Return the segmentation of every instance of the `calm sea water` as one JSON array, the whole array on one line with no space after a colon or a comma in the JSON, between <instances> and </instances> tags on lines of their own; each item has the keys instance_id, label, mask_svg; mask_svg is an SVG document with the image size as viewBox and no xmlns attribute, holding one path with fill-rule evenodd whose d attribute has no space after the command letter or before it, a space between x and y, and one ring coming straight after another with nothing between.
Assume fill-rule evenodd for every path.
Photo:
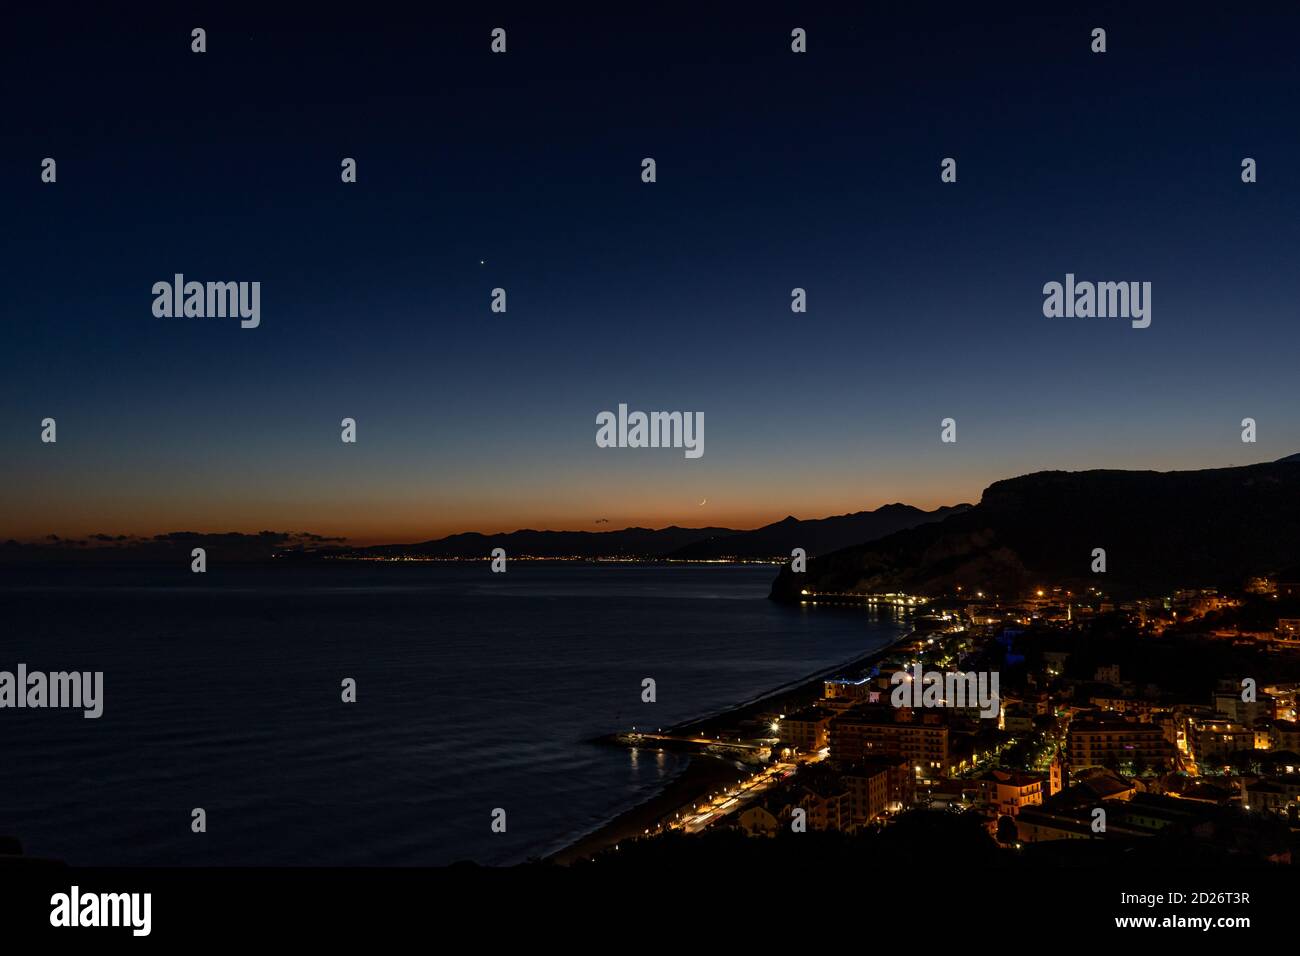
<instances>
[{"instance_id":1,"label":"calm sea water","mask_svg":"<svg viewBox=\"0 0 1300 956\"><path fill-rule=\"evenodd\" d=\"M721 709L881 645L898 633L899 624L855 608L790 608L765 600L775 569L751 566L542 565L519 562L495 576L484 565L402 564L212 570L200 579L186 570L0 570L0 670L103 670L104 716L88 721L77 711L0 709L0 834L18 836L28 854L90 865L434 865L468 859L493 865L548 854L654 793L683 768L681 759L594 745L591 737L632 726L663 726ZM658 703L640 702L642 678L657 680ZM193 807L207 810L208 833L190 832ZM342 704L340 681L357 680L358 702ZM491 811L506 808L507 833L490 832Z\"/></svg>"}]
</instances>

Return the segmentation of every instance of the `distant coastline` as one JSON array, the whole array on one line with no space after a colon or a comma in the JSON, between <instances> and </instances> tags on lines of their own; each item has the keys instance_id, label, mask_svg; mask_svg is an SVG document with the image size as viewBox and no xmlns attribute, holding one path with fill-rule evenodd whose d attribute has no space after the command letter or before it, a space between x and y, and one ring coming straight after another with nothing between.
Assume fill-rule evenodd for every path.
<instances>
[{"instance_id":1,"label":"distant coastline","mask_svg":"<svg viewBox=\"0 0 1300 956\"><path fill-rule=\"evenodd\" d=\"M620 530L546 530L522 529L506 533L465 532L433 540L363 546L350 544L346 539L298 531L277 531L212 533L179 531L149 536L92 534L71 539L52 534L35 541L0 540L0 563L11 564L133 564L187 562L192 548L203 548L215 563L301 563L351 561L488 561L498 548L511 560L706 563L777 563L790 560L793 549L801 549L807 555L818 555L945 518L969 507L964 505L927 511L898 502L867 511L803 520L791 517L747 531L721 527L627 527Z\"/></svg>"}]
</instances>

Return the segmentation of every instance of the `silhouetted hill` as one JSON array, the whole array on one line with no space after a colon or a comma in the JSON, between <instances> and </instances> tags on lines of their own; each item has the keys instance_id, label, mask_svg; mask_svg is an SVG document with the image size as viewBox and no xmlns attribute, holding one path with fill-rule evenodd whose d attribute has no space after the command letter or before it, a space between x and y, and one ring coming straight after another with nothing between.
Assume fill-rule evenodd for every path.
<instances>
[{"instance_id":1,"label":"silhouetted hill","mask_svg":"<svg viewBox=\"0 0 1300 956\"><path fill-rule=\"evenodd\" d=\"M852 545L866 543L895 532L942 519L970 506L945 507L929 512L908 505L894 503L869 511L809 520L800 520L790 516L778 522L750 531L735 532L694 542L672 553L671 559L704 560L732 557L747 559L788 558L793 548L800 547L810 556L823 554Z\"/></svg>"},{"instance_id":2,"label":"silhouetted hill","mask_svg":"<svg viewBox=\"0 0 1300 956\"><path fill-rule=\"evenodd\" d=\"M1249 466L1185 472L1116 471L1043 472L997 482L986 490L977 506L938 522L895 533L870 544L851 547L809 561L807 573L797 576L784 567L773 584L772 598L796 602L800 590L936 594L953 591L957 585L1010 596L1042 583L1099 587L1108 593L1154 593L1180 586L1236 586L1250 575L1274 572L1300 560L1300 462L1285 460ZM1093 548L1106 549L1107 573L1094 575L1090 570Z\"/></svg>"}]
</instances>

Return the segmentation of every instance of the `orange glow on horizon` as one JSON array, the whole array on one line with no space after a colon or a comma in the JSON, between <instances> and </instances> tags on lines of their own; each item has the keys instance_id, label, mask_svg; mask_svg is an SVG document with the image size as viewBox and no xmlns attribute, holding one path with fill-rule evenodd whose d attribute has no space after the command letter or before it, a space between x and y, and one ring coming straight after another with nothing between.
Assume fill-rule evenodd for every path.
<instances>
[{"instance_id":1,"label":"orange glow on horizon","mask_svg":"<svg viewBox=\"0 0 1300 956\"><path fill-rule=\"evenodd\" d=\"M489 535L526 529L537 530L603 532L628 528L707 527L749 530L779 521L791 514L802 520L873 510L899 499L888 496L876 501L806 501L796 508L756 504L717 505L712 497L705 505L664 504L657 507L622 507L604 510L597 504L582 512L570 502L555 502L553 507L492 507L464 502L429 508L343 506L339 503L280 503L230 509L229 516L195 519L196 512L172 502L143 506L96 509L97 513L68 514L71 509L51 509L45 513L25 514L19 524L10 526L1 536L31 543L55 534L64 539L77 540L96 535L147 537L175 532L256 534L261 531L304 532L331 538L344 538L352 545L421 542L470 531ZM946 501L907 502L926 511L963 500L957 497ZM51 513L60 516L49 522Z\"/></svg>"}]
</instances>

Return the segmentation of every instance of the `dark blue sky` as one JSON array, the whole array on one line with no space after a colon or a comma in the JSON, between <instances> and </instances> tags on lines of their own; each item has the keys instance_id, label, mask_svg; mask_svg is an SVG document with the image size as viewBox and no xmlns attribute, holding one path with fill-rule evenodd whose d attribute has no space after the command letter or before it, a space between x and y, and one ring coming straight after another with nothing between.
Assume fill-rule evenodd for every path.
<instances>
[{"instance_id":1,"label":"dark blue sky","mask_svg":"<svg viewBox=\"0 0 1300 956\"><path fill-rule=\"evenodd\" d=\"M0 162L7 288L0 381L1 536L277 528L397 541L474 528L760 523L907 501L928 507L975 498L991 480L1041 468L1191 468L1272 459L1299 450L1296 303L1300 294L1296 35L1300 17L1170 7L1134 15L1121 5L1079 15L867 11L859 5L811 16L796 5L713 15L693 4L581 17L368 7L279 19L222 5L212 13L16 13L2 59L7 105ZM1152 327L1136 331L1123 319L1045 319L1041 286L1070 272L1082 279L1152 282ZM191 279L261 281L261 327L242 331L237 320L153 317L151 286L179 271ZM704 412L706 453L595 448L595 415L618 406ZM489 54L492 27L508 29L509 53ZM343 416L358 419L359 443L338 441ZM58 445L38 441L43 417L58 419ZM1259 421L1259 444L1240 443L1241 418ZM342 157L358 159L359 183L339 182ZM789 312L793 286L808 289L809 313ZM508 313L488 312L492 287L508 290ZM939 161L957 158L958 183L939 183ZM939 444L939 421L957 419L958 443ZM1089 52L1092 27L1108 29L1108 53ZM789 52L794 26L808 29L808 54ZM190 53L192 27L208 29L208 53ZM39 182L44 156L58 159L58 183ZM1240 182L1244 156L1259 161L1259 183ZM639 181L644 156L658 160L658 183Z\"/></svg>"}]
</instances>

